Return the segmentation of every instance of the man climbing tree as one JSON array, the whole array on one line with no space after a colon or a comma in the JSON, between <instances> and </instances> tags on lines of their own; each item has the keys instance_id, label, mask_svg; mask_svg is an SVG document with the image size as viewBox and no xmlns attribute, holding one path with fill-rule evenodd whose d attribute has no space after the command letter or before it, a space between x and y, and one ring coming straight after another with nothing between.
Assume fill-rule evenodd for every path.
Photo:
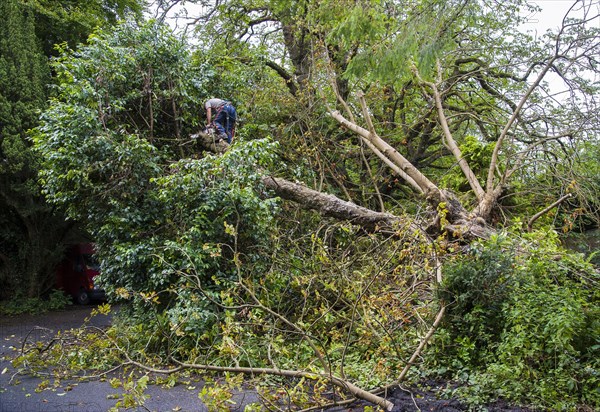
<instances>
[{"instance_id":1,"label":"man climbing tree","mask_svg":"<svg viewBox=\"0 0 600 412\"><path fill-rule=\"evenodd\" d=\"M218 98L213 98L206 101L205 105L207 120L207 128L212 126L217 129L218 137L219 139L228 141L227 143L231 144L233 140L235 132L235 125L237 118L236 108L229 102ZM213 116L213 110L214 112L214 120L212 120Z\"/></svg>"}]
</instances>

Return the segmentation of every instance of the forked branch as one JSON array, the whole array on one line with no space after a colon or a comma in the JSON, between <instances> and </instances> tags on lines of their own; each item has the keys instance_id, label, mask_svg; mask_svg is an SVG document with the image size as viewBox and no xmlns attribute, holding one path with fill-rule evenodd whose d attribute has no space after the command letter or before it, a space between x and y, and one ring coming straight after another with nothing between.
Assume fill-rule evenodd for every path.
<instances>
[{"instance_id":1,"label":"forked branch","mask_svg":"<svg viewBox=\"0 0 600 412\"><path fill-rule=\"evenodd\" d=\"M450 150L458 163L470 186L479 201L483 200L485 193L476 176L463 156L461 151L452 135L444 112L441 94L436 83L427 82L422 79L416 67L413 64L413 72L420 84L429 88L434 99L440 125L444 135L446 147ZM441 70L438 60L438 74Z\"/></svg>"},{"instance_id":2,"label":"forked branch","mask_svg":"<svg viewBox=\"0 0 600 412\"><path fill-rule=\"evenodd\" d=\"M424 175L407 159L403 156L394 148L377 135L368 130L345 118L337 111L330 111L330 115L341 125L354 132L369 142L375 147L392 163L415 183L420 191L427 193L434 191L439 192L438 187Z\"/></svg>"}]
</instances>

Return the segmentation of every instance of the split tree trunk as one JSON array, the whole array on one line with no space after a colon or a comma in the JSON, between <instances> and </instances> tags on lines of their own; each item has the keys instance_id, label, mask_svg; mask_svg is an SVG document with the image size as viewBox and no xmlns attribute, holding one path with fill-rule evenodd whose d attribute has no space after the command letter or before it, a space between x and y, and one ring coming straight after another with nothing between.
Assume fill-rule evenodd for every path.
<instances>
[{"instance_id":1,"label":"split tree trunk","mask_svg":"<svg viewBox=\"0 0 600 412\"><path fill-rule=\"evenodd\" d=\"M264 176L262 180L265 186L282 199L292 201L303 208L316 211L324 216L350 222L359 226L370 232L382 231L392 233L403 228L416 231L425 231L433 237L445 232L454 240L470 241L476 238L488 238L492 232L481 218L471 217L454 195L448 191L430 192L428 199L429 203L436 206L444 201L445 217L448 223L442 226L439 218L433 217L430 222L425 221L414 223L408 219L389 213L378 212L341 199L333 195L311 189L304 184L292 182L285 179L271 176ZM225 141L215 142L211 135L201 132L191 137L198 140L199 145L205 149L215 153L223 153L230 148Z\"/></svg>"}]
</instances>

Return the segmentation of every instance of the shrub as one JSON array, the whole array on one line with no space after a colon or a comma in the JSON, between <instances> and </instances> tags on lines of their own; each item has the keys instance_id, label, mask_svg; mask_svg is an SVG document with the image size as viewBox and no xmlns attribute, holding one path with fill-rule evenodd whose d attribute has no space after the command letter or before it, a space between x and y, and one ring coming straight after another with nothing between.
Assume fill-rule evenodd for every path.
<instances>
[{"instance_id":1,"label":"shrub","mask_svg":"<svg viewBox=\"0 0 600 412\"><path fill-rule=\"evenodd\" d=\"M475 246L468 257L447 267L444 284L439 295L450 304L447 318L439 334L434 359L430 364L435 372L468 384L454 392L473 404L480 404L496 398L501 398L542 408L565 410L573 409L580 405L600 406L600 400L597 390L598 385L600 329L597 284L599 276L594 267L578 255L560 249L556 236L551 233L539 233L520 239L511 239L505 236L499 236Z\"/></svg>"},{"instance_id":2,"label":"shrub","mask_svg":"<svg viewBox=\"0 0 600 412\"><path fill-rule=\"evenodd\" d=\"M72 304L72 299L59 290L52 290L49 294L47 298L27 298L22 295L17 295L10 300L0 303L0 314L5 315L15 315L25 313L35 314L55 310L62 309L71 304Z\"/></svg>"}]
</instances>

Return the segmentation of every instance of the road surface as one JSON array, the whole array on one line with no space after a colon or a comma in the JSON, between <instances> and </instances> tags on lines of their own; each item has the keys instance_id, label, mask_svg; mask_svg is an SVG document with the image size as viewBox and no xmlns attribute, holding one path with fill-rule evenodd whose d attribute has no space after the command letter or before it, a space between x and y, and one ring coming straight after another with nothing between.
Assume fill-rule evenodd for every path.
<instances>
[{"instance_id":1,"label":"road surface","mask_svg":"<svg viewBox=\"0 0 600 412\"><path fill-rule=\"evenodd\" d=\"M0 316L0 412L105 412L112 408L124 393L122 388L115 389L106 381L95 380L91 381L62 381L58 388L50 387L41 391L37 387L44 379L20 374L9 362L20 349L24 338L31 340L43 340L60 330L66 330L82 326L86 317L89 317L93 306L73 306L65 310L38 315L21 315L13 317ZM177 385L172 388L166 388L150 384L144 394L151 396L145 402L144 406L127 411L186 412L204 412L208 410L197 396L203 385L195 382L190 385ZM257 400L253 393L240 393L235 399L241 407L232 407L232 411L243 410L243 405ZM89 320L90 325L104 327L110 325L110 316L96 315Z\"/></svg>"}]
</instances>

